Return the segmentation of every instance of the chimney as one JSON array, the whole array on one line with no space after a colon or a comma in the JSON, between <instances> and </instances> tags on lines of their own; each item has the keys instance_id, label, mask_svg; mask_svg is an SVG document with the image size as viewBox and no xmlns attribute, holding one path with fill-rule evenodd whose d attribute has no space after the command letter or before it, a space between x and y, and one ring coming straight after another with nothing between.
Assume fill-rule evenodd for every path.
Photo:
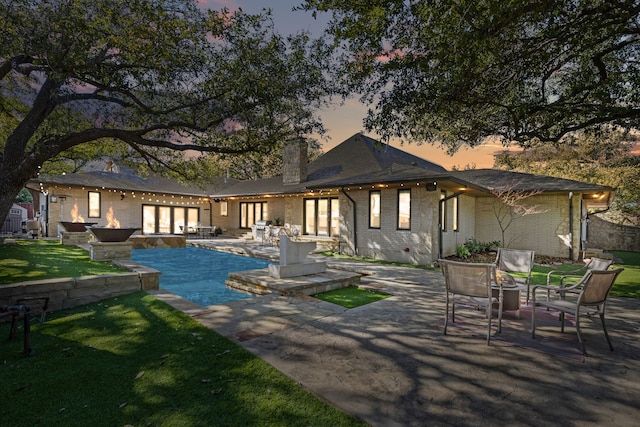
<instances>
[{"instance_id":1,"label":"chimney","mask_svg":"<svg viewBox=\"0 0 640 427\"><path fill-rule=\"evenodd\" d=\"M299 184L307 179L307 164L308 160L307 155L307 142L302 138L285 141L283 149L283 165L282 167L283 185L290 185Z\"/></svg>"}]
</instances>

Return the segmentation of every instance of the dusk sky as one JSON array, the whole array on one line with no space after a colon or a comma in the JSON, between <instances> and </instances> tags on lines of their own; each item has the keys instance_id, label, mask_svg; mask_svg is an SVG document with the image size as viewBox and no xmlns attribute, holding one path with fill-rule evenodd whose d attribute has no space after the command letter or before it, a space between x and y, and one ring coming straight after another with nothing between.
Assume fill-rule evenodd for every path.
<instances>
[{"instance_id":1,"label":"dusk sky","mask_svg":"<svg viewBox=\"0 0 640 427\"><path fill-rule=\"evenodd\" d=\"M267 7L271 9L276 29L282 34L296 33L305 29L315 35L321 34L328 19L327 15L315 21L310 13L299 11L292 11L294 6L301 4L302 0L270 0L266 1L252 0L197 0L203 7L216 10L226 7L232 10L240 8L249 13L256 13ZM321 111L320 115L327 130L328 141L323 143L324 152L344 141L355 133L362 132L369 136L378 139L376 134L364 131L363 124L363 119L368 108L357 99L349 99L342 105L337 104L329 109ZM413 144L407 144L401 145L399 140L391 141L391 145L450 169L453 165L463 169L467 165L474 165L478 168L485 168L493 166L493 154L504 148L498 144L487 144L474 149L462 149L453 156L448 156L442 148L428 144L419 145Z\"/></svg>"}]
</instances>

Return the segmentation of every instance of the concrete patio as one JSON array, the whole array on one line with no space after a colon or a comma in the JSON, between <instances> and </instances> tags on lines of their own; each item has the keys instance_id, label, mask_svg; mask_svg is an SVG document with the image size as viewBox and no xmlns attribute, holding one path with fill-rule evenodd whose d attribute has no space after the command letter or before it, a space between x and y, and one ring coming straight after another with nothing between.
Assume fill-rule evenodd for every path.
<instances>
[{"instance_id":1,"label":"concrete patio","mask_svg":"<svg viewBox=\"0 0 640 427\"><path fill-rule=\"evenodd\" d=\"M640 418L640 300L611 297L607 309L608 328L616 351L610 352L598 321L583 321L583 334L590 355L582 361L531 350L507 341L494 339L488 347L483 337L452 333L445 336L438 325L444 315L444 284L440 272L330 259L327 267L364 273L361 284L392 294L390 298L349 310L308 297L265 296L205 308L160 291L157 297L188 313L206 326L235 341L279 370L320 398L374 426L494 426L626 426L637 425ZM278 250L235 239L216 239L197 242L201 246L273 258ZM567 327L566 334L579 347L574 328ZM523 318L524 326L528 328L530 318ZM545 329L539 329L538 337L545 336Z\"/></svg>"}]
</instances>

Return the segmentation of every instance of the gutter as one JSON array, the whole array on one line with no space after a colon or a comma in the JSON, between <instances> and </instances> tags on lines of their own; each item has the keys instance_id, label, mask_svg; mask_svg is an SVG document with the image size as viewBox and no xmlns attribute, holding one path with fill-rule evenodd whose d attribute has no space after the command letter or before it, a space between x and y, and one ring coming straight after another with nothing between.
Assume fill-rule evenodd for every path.
<instances>
[{"instance_id":1,"label":"gutter","mask_svg":"<svg viewBox=\"0 0 640 427\"><path fill-rule=\"evenodd\" d=\"M357 224L356 205L356 201L345 191L344 187L340 187L340 192L346 196L349 200L351 203L353 207L353 233L354 251L355 255L358 255L358 251L357 230Z\"/></svg>"}]
</instances>

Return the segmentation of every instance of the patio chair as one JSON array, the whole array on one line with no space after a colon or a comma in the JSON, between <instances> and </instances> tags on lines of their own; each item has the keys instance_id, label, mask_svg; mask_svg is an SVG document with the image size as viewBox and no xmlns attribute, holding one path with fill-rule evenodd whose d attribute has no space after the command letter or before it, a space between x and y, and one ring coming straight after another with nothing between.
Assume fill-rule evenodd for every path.
<instances>
[{"instance_id":1,"label":"patio chair","mask_svg":"<svg viewBox=\"0 0 640 427\"><path fill-rule=\"evenodd\" d=\"M553 270L547 273L547 285L551 285L552 276L556 275L560 275L559 282L559 286L561 287L565 286L566 282L575 282L582 278L587 271L592 270L597 270L601 271L608 270L614 261L609 259L595 258L596 257L590 259L588 263L578 269L570 270Z\"/></svg>"},{"instance_id":2,"label":"patio chair","mask_svg":"<svg viewBox=\"0 0 640 427\"><path fill-rule=\"evenodd\" d=\"M495 264L498 270L508 273L522 273L526 275L526 277L513 276L518 285L526 286L526 301L528 304L530 293L531 274L534 263L535 252L530 250L517 250L513 249L499 248L497 254Z\"/></svg>"},{"instance_id":3,"label":"patio chair","mask_svg":"<svg viewBox=\"0 0 640 427\"><path fill-rule=\"evenodd\" d=\"M577 335L583 354L587 355L586 347L581 336L580 325L580 316L586 316L599 315L610 350L614 350L606 328L605 319L605 312L606 302L610 291L617 277L624 268L612 270L589 270L578 283L564 288L558 299L543 301L536 301L536 291L541 289L549 293L549 288L559 288L555 286L540 285L532 287L532 338L535 338L536 320L535 321L536 306L546 307L560 312L561 332L564 332L565 313L571 313L575 318ZM565 294L574 294L578 297L570 300L565 298Z\"/></svg>"},{"instance_id":4,"label":"patio chair","mask_svg":"<svg viewBox=\"0 0 640 427\"><path fill-rule=\"evenodd\" d=\"M444 328L444 332L446 336L449 316L449 308L451 304L451 320L455 323L455 304L462 304L485 308L488 321L487 338L487 344L490 343L492 316L492 308L495 303L499 303L498 314L498 332L501 332L502 314L502 299L494 297L492 293L492 285L495 274L495 265L483 263L466 263L440 259L439 262L444 276L446 288L446 304Z\"/></svg>"}]
</instances>

